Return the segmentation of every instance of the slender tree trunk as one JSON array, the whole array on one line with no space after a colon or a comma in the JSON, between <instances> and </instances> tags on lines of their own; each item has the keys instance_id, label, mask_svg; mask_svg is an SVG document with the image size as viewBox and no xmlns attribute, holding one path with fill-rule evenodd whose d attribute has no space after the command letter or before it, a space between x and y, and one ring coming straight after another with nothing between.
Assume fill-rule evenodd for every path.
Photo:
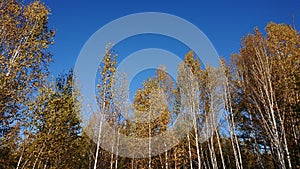
<instances>
[{"instance_id":1,"label":"slender tree trunk","mask_svg":"<svg viewBox=\"0 0 300 169\"><path fill-rule=\"evenodd\" d=\"M134 158L132 158L131 161L131 169L135 168L134 167Z\"/></svg>"},{"instance_id":2,"label":"slender tree trunk","mask_svg":"<svg viewBox=\"0 0 300 169\"><path fill-rule=\"evenodd\" d=\"M168 151L166 149L165 154L165 168L168 169ZM165 148L166 146L166 144L164 143Z\"/></svg>"},{"instance_id":3,"label":"slender tree trunk","mask_svg":"<svg viewBox=\"0 0 300 169\"><path fill-rule=\"evenodd\" d=\"M213 145L213 132L214 130L212 124L208 122L208 118L209 116L207 112L206 111L206 116L205 120L207 125L206 129L206 133L212 133L210 137L207 142L208 146L208 148L210 156L210 160L212 164L213 169L216 169L217 167L215 153Z\"/></svg>"},{"instance_id":4,"label":"slender tree trunk","mask_svg":"<svg viewBox=\"0 0 300 169\"><path fill-rule=\"evenodd\" d=\"M116 156L115 165L115 169L119 168L118 167L118 162L119 148L119 140L120 136L119 138L120 132L119 134L120 130L118 128L117 141L117 145L116 150L117 148L116 152Z\"/></svg>"},{"instance_id":5,"label":"slender tree trunk","mask_svg":"<svg viewBox=\"0 0 300 169\"><path fill-rule=\"evenodd\" d=\"M258 145L256 137L256 134L254 130L254 126L253 119L251 113L249 113L251 126L251 132L253 136L255 145L253 146L255 146L255 150L254 154L256 154L257 158L256 160L259 165L259 167L263 169L264 167L262 163L262 161L261 156L259 150L260 152Z\"/></svg>"},{"instance_id":6,"label":"slender tree trunk","mask_svg":"<svg viewBox=\"0 0 300 169\"><path fill-rule=\"evenodd\" d=\"M199 147L198 131L197 126L198 126L197 123L197 119L196 112L198 112L199 108L198 110L198 106L195 105L198 104L198 100L194 100L193 99L192 104L191 112L193 112L193 124L195 135L196 153L197 152L198 168L199 169L201 169L201 161Z\"/></svg>"},{"instance_id":7,"label":"slender tree trunk","mask_svg":"<svg viewBox=\"0 0 300 169\"><path fill-rule=\"evenodd\" d=\"M37 23L36 21L29 34L29 36L28 34L25 38L24 36L25 41L23 43L21 40L20 44L14 52L10 60L9 61L8 70L6 74L6 76L9 76L13 65L17 58L18 58L20 50L20 47L25 44L26 44L27 41L29 37L30 37L34 30L37 24Z\"/></svg>"},{"instance_id":8,"label":"slender tree trunk","mask_svg":"<svg viewBox=\"0 0 300 169\"><path fill-rule=\"evenodd\" d=\"M37 156L33 165L32 169L35 169L35 167L38 161L40 155L43 150L43 148L42 148L38 155L38 158Z\"/></svg>"},{"instance_id":9,"label":"slender tree trunk","mask_svg":"<svg viewBox=\"0 0 300 169\"><path fill-rule=\"evenodd\" d=\"M148 124L149 130L148 131L149 141L148 154L149 152L148 157L149 158L148 165L148 169L151 169L151 123L150 119L151 121L150 117L150 113L149 112L149 117L148 121L149 125Z\"/></svg>"},{"instance_id":10,"label":"slender tree trunk","mask_svg":"<svg viewBox=\"0 0 300 169\"><path fill-rule=\"evenodd\" d=\"M110 169L114 169L113 168L114 158L113 160L114 156L112 152L111 154L110 167Z\"/></svg>"},{"instance_id":11,"label":"slender tree trunk","mask_svg":"<svg viewBox=\"0 0 300 169\"><path fill-rule=\"evenodd\" d=\"M220 142L220 140L219 135L217 130L216 132L217 140L220 153L222 163L223 169L227 169L226 168L223 156L222 148Z\"/></svg>"},{"instance_id":12,"label":"slender tree trunk","mask_svg":"<svg viewBox=\"0 0 300 169\"><path fill-rule=\"evenodd\" d=\"M189 135L189 133L187 134L188 142L188 147L189 151L188 149L189 153L189 156L190 168L193 169L192 157L191 148L191 143Z\"/></svg>"},{"instance_id":13,"label":"slender tree trunk","mask_svg":"<svg viewBox=\"0 0 300 169\"><path fill-rule=\"evenodd\" d=\"M22 160L25 149L25 144L24 142L24 146L20 157L19 158L16 169L19 169L20 164Z\"/></svg>"},{"instance_id":14,"label":"slender tree trunk","mask_svg":"<svg viewBox=\"0 0 300 169\"><path fill-rule=\"evenodd\" d=\"M25 169L24 168L29 160L30 159L26 159L21 169Z\"/></svg>"},{"instance_id":15,"label":"slender tree trunk","mask_svg":"<svg viewBox=\"0 0 300 169\"><path fill-rule=\"evenodd\" d=\"M203 152L203 149L201 143L200 145L201 156L203 159L203 164L205 169L207 169L207 166L205 165L207 165L204 159L205 159Z\"/></svg>"},{"instance_id":16,"label":"slender tree trunk","mask_svg":"<svg viewBox=\"0 0 300 169\"><path fill-rule=\"evenodd\" d=\"M289 169L292 169L291 159L290 158L290 154L287 143L286 137L286 133L284 124L284 120L283 120L285 116L285 112L284 111L281 117L280 113L278 116L280 125L281 135L282 133L283 148L286 154L286 156L288 164ZM279 113L280 111L278 107L278 105L279 104L275 103L276 104L276 108Z\"/></svg>"},{"instance_id":17,"label":"slender tree trunk","mask_svg":"<svg viewBox=\"0 0 300 169\"><path fill-rule=\"evenodd\" d=\"M208 140L210 153L211 158L211 162L212 162L213 169L217 169L218 168L215 152L213 142L213 137L212 135L209 141Z\"/></svg>"},{"instance_id":18,"label":"slender tree trunk","mask_svg":"<svg viewBox=\"0 0 300 169\"><path fill-rule=\"evenodd\" d=\"M239 145L235 132L235 122L234 120L232 107L231 100L230 88L229 87L228 79L227 75L225 75L224 86L224 96L225 108L229 113L226 118L229 126L230 137L231 143L232 146L235 159L236 168L239 169L243 169L242 160ZM224 67L223 67L224 69L226 68Z\"/></svg>"},{"instance_id":19,"label":"slender tree trunk","mask_svg":"<svg viewBox=\"0 0 300 169\"><path fill-rule=\"evenodd\" d=\"M177 169L177 160L176 149L174 152L174 161L175 165L174 168Z\"/></svg>"},{"instance_id":20,"label":"slender tree trunk","mask_svg":"<svg viewBox=\"0 0 300 169\"><path fill-rule=\"evenodd\" d=\"M259 66L257 66L258 72L254 72L255 76L256 79L261 81L260 85L261 91L258 95L261 99L264 104L266 112L267 112L269 119L271 129L271 133L270 133L273 137L273 139L276 149L277 154L280 164L283 169L287 168L286 167L284 156L284 151L282 147L282 142L280 138L279 132L279 128L282 132L281 126L277 126L278 122L277 124L276 118L279 118L279 122L281 121L280 118L281 118L280 111L277 111L277 113L278 117L276 117L274 108L277 107L274 89L273 88L271 76L271 64L269 59L267 55L267 51L265 47L263 45L262 48L254 47L258 60L259 63L254 62ZM263 66L258 64L264 64Z\"/></svg>"},{"instance_id":21,"label":"slender tree trunk","mask_svg":"<svg viewBox=\"0 0 300 169\"><path fill-rule=\"evenodd\" d=\"M182 94L186 97L183 97L183 106L187 106L187 110L191 112L192 114L192 122L195 135L195 141L197 157L198 165L198 169L202 168L201 167L201 161L199 147L199 140L198 131L197 126L198 128L197 121L197 117L199 110L199 88L197 80L194 76L194 75L190 68L183 64L182 63L179 67L180 71L181 74L179 75L180 79L179 82L182 82L181 87L180 86ZM190 145L189 135L188 133L188 140ZM191 160L191 155L190 157L190 162Z\"/></svg>"},{"instance_id":22,"label":"slender tree trunk","mask_svg":"<svg viewBox=\"0 0 300 169\"><path fill-rule=\"evenodd\" d=\"M210 166L208 155L207 156L206 161L208 168L208 169L212 168ZM208 144L208 143L207 142L207 144ZM209 148L209 145L208 146Z\"/></svg>"},{"instance_id":23,"label":"slender tree trunk","mask_svg":"<svg viewBox=\"0 0 300 169\"><path fill-rule=\"evenodd\" d=\"M42 153L45 146L45 144L47 140L45 139L39 152L38 155L35 160L33 167L33 169L35 169L35 167L37 163L39 158ZM51 130L49 130L48 134L49 134Z\"/></svg>"},{"instance_id":24,"label":"slender tree trunk","mask_svg":"<svg viewBox=\"0 0 300 169\"><path fill-rule=\"evenodd\" d=\"M48 168L47 167L47 164L49 159L48 157L44 165L44 169Z\"/></svg>"},{"instance_id":25,"label":"slender tree trunk","mask_svg":"<svg viewBox=\"0 0 300 169\"><path fill-rule=\"evenodd\" d=\"M39 169L42 162L40 159L37 169L38 168Z\"/></svg>"},{"instance_id":26,"label":"slender tree trunk","mask_svg":"<svg viewBox=\"0 0 300 169\"><path fill-rule=\"evenodd\" d=\"M160 165L161 168L164 168L164 165L163 160L160 153L159 157Z\"/></svg>"},{"instance_id":27,"label":"slender tree trunk","mask_svg":"<svg viewBox=\"0 0 300 169\"><path fill-rule=\"evenodd\" d=\"M100 118L99 131L97 139L97 143L96 152L94 164L94 169L97 169L97 163L99 154L100 146L100 138L101 140L100 136L101 138L102 126L103 116L104 115L100 114ZM103 104L105 104L104 102Z\"/></svg>"},{"instance_id":28,"label":"slender tree trunk","mask_svg":"<svg viewBox=\"0 0 300 169\"><path fill-rule=\"evenodd\" d=\"M111 154L110 167L110 169L113 169L114 158L114 154L113 151L114 153L115 140L114 138L112 141ZM115 136L115 129L113 135Z\"/></svg>"}]
</instances>

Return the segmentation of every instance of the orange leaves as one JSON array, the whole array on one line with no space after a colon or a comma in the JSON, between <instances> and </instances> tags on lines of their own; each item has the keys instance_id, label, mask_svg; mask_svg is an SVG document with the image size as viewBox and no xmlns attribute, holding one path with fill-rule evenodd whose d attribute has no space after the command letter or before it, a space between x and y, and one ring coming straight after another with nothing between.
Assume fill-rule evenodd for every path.
<instances>
[{"instance_id":1,"label":"orange leaves","mask_svg":"<svg viewBox=\"0 0 300 169\"><path fill-rule=\"evenodd\" d=\"M36 1L32 2L27 6L24 9L24 15L27 20L28 18L28 21L33 20L38 20L47 19L45 20L49 19L47 17L50 13L46 6L42 3L39 1Z\"/></svg>"}]
</instances>

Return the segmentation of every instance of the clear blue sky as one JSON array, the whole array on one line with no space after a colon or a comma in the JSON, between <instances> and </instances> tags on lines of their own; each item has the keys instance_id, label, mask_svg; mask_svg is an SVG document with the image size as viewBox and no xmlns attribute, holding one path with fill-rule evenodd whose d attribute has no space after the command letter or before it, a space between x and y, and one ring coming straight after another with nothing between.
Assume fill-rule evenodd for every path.
<instances>
[{"instance_id":1,"label":"clear blue sky","mask_svg":"<svg viewBox=\"0 0 300 169\"><path fill-rule=\"evenodd\" d=\"M54 56L55 63L51 64L50 71L55 75L62 71L66 71L74 66L77 57L83 45L93 33L106 24L120 17L130 14L141 12L161 12L176 15L187 20L195 25L206 34L213 44L220 55L229 58L230 54L238 52L241 38L252 31L256 25L262 30L269 21L273 21L279 23L287 23L292 24L292 15L296 16L294 22L299 31L300 23L300 0L263 0L233 1L229 0L225 1L221 1L179 0L130 0L108 0L104 1L98 0L88 0L84 1L70 0L43 0L51 10L50 21L50 27L56 30L55 44L50 49ZM165 46L164 49L169 47L162 43L154 43L156 47ZM120 55L125 54L129 54L133 50L129 51L119 51ZM150 40L148 45L139 47L152 47L151 43L156 37Z\"/></svg>"},{"instance_id":2,"label":"clear blue sky","mask_svg":"<svg viewBox=\"0 0 300 169\"><path fill-rule=\"evenodd\" d=\"M197 26L208 37L215 47L220 56L224 56L227 60L232 53L237 53L240 48L240 42L242 37L253 31L256 26L260 29L263 30L267 23L271 21L279 23L285 23L292 24L292 15L296 16L294 22L297 29L300 30L300 0L223 0L158 0L80 0L42 0L51 9L52 15L50 15L50 27L56 30L55 44L50 49L54 57L54 62L50 67L51 74L56 75L73 67L81 49L85 43L93 33L106 24L116 19L130 14L144 12L160 12L172 14L187 20ZM156 47L166 49L183 56L187 49L176 41L167 40L163 37L152 36L152 37L141 36L139 37L134 37L118 47L120 56L123 57L137 50L149 47ZM141 85L138 83L145 79L145 75L139 73L137 77L130 85L130 95L131 101L135 90Z\"/></svg>"},{"instance_id":3,"label":"clear blue sky","mask_svg":"<svg viewBox=\"0 0 300 169\"><path fill-rule=\"evenodd\" d=\"M299 31L300 25L300 0L249 0L245 1L219 0L208 0L204 1L198 0L104 0L87 0L83 1L75 0L42 0L51 9L52 15L50 15L50 27L56 30L55 44L50 49L54 57L55 62L51 64L50 69L51 73L55 76L60 73L74 67L77 58L83 46L92 34L106 24L116 19L130 14L144 12L160 12L172 14L182 18L194 24L208 37L215 47L220 56L224 56L227 60L231 54L239 51L241 38L251 32L256 26L262 30L270 20L279 23L285 23L292 24L292 15L296 16L294 22ZM125 57L132 52L145 48L154 47L165 49L182 56L188 50L182 45L175 41L167 40L163 37L151 36L153 37L140 36L128 40L124 45L120 44L118 50L120 57ZM135 90L142 85L139 83L144 80L147 75L140 73L130 84L130 99L132 99ZM82 93L88 97L91 93ZM153 74L153 70L149 74Z\"/></svg>"}]
</instances>

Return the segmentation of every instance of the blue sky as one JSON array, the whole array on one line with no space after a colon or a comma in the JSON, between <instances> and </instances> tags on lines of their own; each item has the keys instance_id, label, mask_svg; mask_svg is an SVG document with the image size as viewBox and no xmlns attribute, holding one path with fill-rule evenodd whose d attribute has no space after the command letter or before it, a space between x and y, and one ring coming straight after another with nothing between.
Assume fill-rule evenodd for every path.
<instances>
[{"instance_id":1,"label":"blue sky","mask_svg":"<svg viewBox=\"0 0 300 169\"><path fill-rule=\"evenodd\" d=\"M235 1L231 0L223 1L210 0L212 1L188 0L110 0L103 1L99 0L88 0L84 1L72 0L43 0L51 10L49 26L56 31L55 44L49 49L53 55L54 61L50 67L51 74L55 76L60 73L74 67L77 58L83 46L90 37L95 32L106 24L121 17L131 14L143 12L160 12L172 14L182 18L197 26L211 41L220 56L226 57L227 61L231 54L239 52L241 38L249 33L253 32L254 26L263 30L267 23L271 21L278 23L284 23L293 24L292 16L295 15L294 24L299 31L300 23L300 0L259 0ZM123 58L135 51L145 48L161 48L172 52L182 57L188 50L185 46L177 41L163 37L142 35L133 37L116 45L120 57ZM140 82L146 79L149 74L153 73L154 69L140 73L136 77L130 84L130 98L132 99L135 90L141 86ZM81 93L84 95L90 95L90 93Z\"/></svg>"},{"instance_id":2,"label":"blue sky","mask_svg":"<svg viewBox=\"0 0 300 169\"><path fill-rule=\"evenodd\" d=\"M42 0L51 10L49 26L56 31L55 43L50 49L55 61L51 64L50 69L51 73L55 76L63 71L67 71L75 66L76 60L83 46L90 36L107 23L124 16L131 14L143 12L160 12L172 14L182 18L196 25L211 41L220 56L224 57L228 60L231 54L239 52L241 38L249 33L253 32L254 26L263 30L267 23L271 21L278 23L284 23L293 24L292 16L295 15L294 22L296 27L299 31L300 25L300 0L252 0L236 1L230 0L224 1L208 0L204 1L198 0L118 0L108 0L104 1L98 0L87 0L83 1L73 0ZM174 53L183 56L188 49L182 44L177 41L160 36L135 36L117 45L117 49L121 58L123 58L135 51L145 48L154 47L169 50ZM139 73L130 85L131 93L130 92L131 100L135 90L141 85L137 84L146 79L147 72ZM153 73L153 68L149 74Z\"/></svg>"},{"instance_id":3,"label":"blue sky","mask_svg":"<svg viewBox=\"0 0 300 169\"><path fill-rule=\"evenodd\" d=\"M90 36L96 31L106 24L116 19L130 14L142 12L160 12L172 14L187 20L197 26L210 40L215 47L219 55L228 59L232 53L236 53L240 48L240 42L242 37L253 31L253 28L257 26L262 30L270 20L279 23L285 23L292 24L292 15L296 16L294 22L298 30L300 25L300 0L259 0L237 1L229 0L225 1L175 0L155 0L133 0L129 1L121 0L111 0L103 1L97 0L75 1L67 0L63 1L59 0L43 0L51 10L49 26L56 31L55 43L50 49L54 58L54 63L51 64L50 69L51 73L55 76L63 71L66 71L74 66L81 49ZM125 43L121 43L116 46L121 59L135 51L145 48L154 47L168 50L182 57L188 50L185 46L171 39L166 39L165 37L151 36L139 36L128 39ZM147 71L138 75L130 86L135 83L139 83L146 78ZM149 70L148 74L152 74L154 70ZM136 84L133 90L140 86Z\"/></svg>"},{"instance_id":4,"label":"blue sky","mask_svg":"<svg viewBox=\"0 0 300 169\"><path fill-rule=\"evenodd\" d=\"M162 12L176 15L196 25L199 29L203 31L213 44L220 55L229 58L230 54L238 51L240 47L240 42L241 38L250 32L252 32L254 27L257 26L262 30L269 21L273 21L279 23L292 23L292 16L295 15L295 25L299 30L300 22L300 0L263 0L233 1L229 0L225 1L175 0L163 0L159 1L149 0L133 0L129 1L121 0L111 0L103 1L97 0L75 1L67 0L63 1L59 0L43 0L51 10L50 21L50 27L56 30L55 44L50 49L54 56L55 61L50 68L51 72L55 75L62 71L66 71L74 66L77 57L83 45L94 32L109 22L126 15L141 12ZM117 51L122 55L125 51ZM166 46L161 43L162 46Z\"/></svg>"}]
</instances>

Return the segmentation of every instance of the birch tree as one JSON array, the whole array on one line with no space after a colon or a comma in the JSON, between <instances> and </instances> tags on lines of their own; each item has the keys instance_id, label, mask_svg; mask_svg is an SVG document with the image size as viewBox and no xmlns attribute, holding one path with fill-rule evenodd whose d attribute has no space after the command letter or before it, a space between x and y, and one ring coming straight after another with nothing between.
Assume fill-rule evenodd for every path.
<instances>
[{"instance_id":1,"label":"birch tree","mask_svg":"<svg viewBox=\"0 0 300 169\"><path fill-rule=\"evenodd\" d=\"M114 74L116 70L116 60L117 56L112 49L113 45L109 43L106 47L105 53L103 59L100 64L100 77L99 81L97 85L98 94L97 97L97 101L99 108L98 115L99 119L98 123L98 127L97 134L98 132L97 141L95 156L94 169L98 168L97 167L99 153L100 149L102 130L102 125L104 120L109 120L110 125L115 120L110 112L111 108L112 92L111 93L112 85L114 82ZM112 161L113 156L110 160Z\"/></svg>"},{"instance_id":2,"label":"birch tree","mask_svg":"<svg viewBox=\"0 0 300 169\"><path fill-rule=\"evenodd\" d=\"M0 85L0 156L3 161L4 167L5 168L12 164L4 164L14 160L8 158L10 158L12 154L17 154L14 151L18 149L15 142L21 129L23 119L25 119L23 110L27 108L26 104L35 99L31 96L44 82L44 78L48 72L47 70L49 62L51 62L52 58L47 49L53 42L54 31L50 30L47 23L48 21L49 10L44 4L39 1L36 1L25 4L17 0L5 0L0 2ZM4 153L9 151L12 153L6 154Z\"/></svg>"},{"instance_id":3,"label":"birch tree","mask_svg":"<svg viewBox=\"0 0 300 169\"><path fill-rule=\"evenodd\" d=\"M190 67L189 67L184 64L180 64L179 67L178 83L180 90L181 98L183 99L181 103L183 105L183 109L184 111L188 111L188 115L191 115L195 137L195 141L197 156L198 164L198 168L201 168L201 162L200 155L199 142L198 129L197 120L199 111L199 107L198 103L199 99L198 94L199 96L199 87L198 87L196 79ZM191 155L190 138L188 133L187 138L188 138L190 162L190 166L192 169Z\"/></svg>"},{"instance_id":4,"label":"birch tree","mask_svg":"<svg viewBox=\"0 0 300 169\"><path fill-rule=\"evenodd\" d=\"M284 25L271 23L266 27L267 37L264 37L258 29L255 29L254 34L250 34L243 39L242 48L238 55L235 63L237 66L239 74L241 78L241 87L245 96L246 106L253 119L257 120L259 125L266 136L269 144L272 155L275 160L275 165L284 168L292 168L292 163L290 155L290 151L287 139L287 133L291 131L286 128L287 124L294 127L290 128L294 131L298 130L292 121L287 121L293 112L289 103L295 104L298 96L293 89L295 84L292 79L298 74L299 64L297 64L299 61L299 35L296 30L287 25ZM297 140L294 136L293 140Z\"/></svg>"}]
</instances>

